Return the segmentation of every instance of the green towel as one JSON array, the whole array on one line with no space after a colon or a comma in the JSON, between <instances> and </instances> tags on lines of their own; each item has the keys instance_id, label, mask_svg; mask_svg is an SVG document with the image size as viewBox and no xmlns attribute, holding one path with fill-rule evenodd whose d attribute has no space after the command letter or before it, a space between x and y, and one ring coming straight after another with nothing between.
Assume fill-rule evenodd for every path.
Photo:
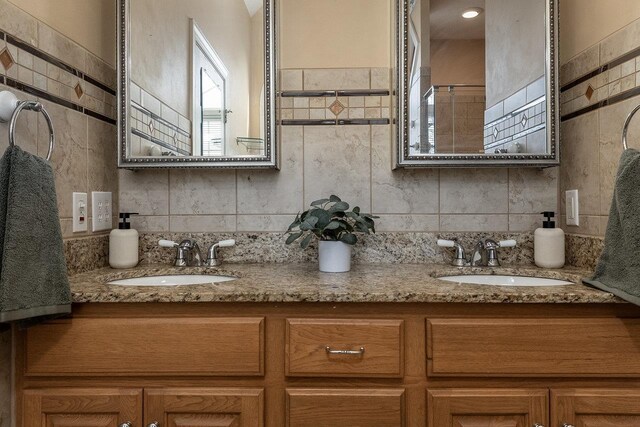
<instances>
[{"instance_id":1,"label":"green towel","mask_svg":"<svg viewBox=\"0 0 640 427\"><path fill-rule=\"evenodd\" d=\"M583 282L605 291L609 292L636 305L640 305L640 152L634 149L628 149L623 152L620 160L604 243L604 248L596 268L595 274L592 279L583 279Z\"/></svg>"},{"instance_id":2,"label":"green towel","mask_svg":"<svg viewBox=\"0 0 640 427\"><path fill-rule=\"evenodd\" d=\"M0 162L0 323L28 319L37 320L71 312L71 295L68 281L58 214L53 170L47 161L24 151L17 146L8 147Z\"/></svg>"}]
</instances>

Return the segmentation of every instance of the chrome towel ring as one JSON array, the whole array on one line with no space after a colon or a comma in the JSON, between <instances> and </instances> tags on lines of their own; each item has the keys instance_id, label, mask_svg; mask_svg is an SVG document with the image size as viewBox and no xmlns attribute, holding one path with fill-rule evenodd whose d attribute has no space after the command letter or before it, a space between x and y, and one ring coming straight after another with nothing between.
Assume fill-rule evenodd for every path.
<instances>
[{"instance_id":1,"label":"chrome towel ring","mask_svg":"<svg viewBox=\"0 0 640 427\"><path fill-rule=\"evenodd\" d=\"M14 94L8 91L2 91L0 94L0 121L5 122L9 121L9 142L10 146L15 146L15 133L18 116L22 110L29 110L42 113L47 123L49 131L49 145L46 160L50 161L55 145L55 136L53 124L50 116L42 104L37 101L19 101Z\"/></svg>"},{"instance_id":2,"label":"chrome towel ring","mask_svg":"<svg viewBox=\"0 0 640 427\"><path fill-rule=\"evenodd\" d=\"M628 149L627 138L628 128L633 117L640 109L640 105L638 105L630 112L626 119L623 127L622 136L622 143L625 151Z\"/></svg>"}]
</instances>

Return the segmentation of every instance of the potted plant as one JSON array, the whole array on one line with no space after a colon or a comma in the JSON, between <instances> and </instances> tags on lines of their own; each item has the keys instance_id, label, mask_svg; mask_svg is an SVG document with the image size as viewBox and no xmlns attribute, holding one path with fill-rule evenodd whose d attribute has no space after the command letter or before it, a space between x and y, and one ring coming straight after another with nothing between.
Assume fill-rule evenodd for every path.
<instances>
[{"instance_id":1,"label":"potted plant","mask_svg":"<svg viewBox=\"0 0 640 427\"><path fill-rule=\"evenodd\" d=\"M319 267L321 272L346 272L350 270L352 246L356 244L358 240L355 233L359 232L366 234L375 233L374 220L375 216L361 213L359 207L355 207L349 212L349 203L342 201L338 196L332 195L327 199L322 199L312 202L309 210L297 215L294 221L287 230L288 237L285 244L290 244L301 238L300 247L306 249L314 237L319 240L318 249Z\"/></svg>"}]
</instances>

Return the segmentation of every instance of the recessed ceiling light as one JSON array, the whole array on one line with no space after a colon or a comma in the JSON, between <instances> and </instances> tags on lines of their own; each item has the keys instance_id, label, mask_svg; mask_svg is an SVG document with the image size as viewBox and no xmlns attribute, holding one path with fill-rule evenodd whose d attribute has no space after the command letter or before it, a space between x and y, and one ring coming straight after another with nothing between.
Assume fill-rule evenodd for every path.
<instances>
[{"instance_id":1,"label":"recessed ceiling light","mask_svg":"<svg viewBox=\"0 0 640 427\"><path fill-rule=\"evenodd\" d=\"M475 18L480 15L483 11L483 8L479 8L475 7L477 8L471 8L466 10L462 13L462 17L466 19L471 19Z\"/></svg>"}]
</instances>

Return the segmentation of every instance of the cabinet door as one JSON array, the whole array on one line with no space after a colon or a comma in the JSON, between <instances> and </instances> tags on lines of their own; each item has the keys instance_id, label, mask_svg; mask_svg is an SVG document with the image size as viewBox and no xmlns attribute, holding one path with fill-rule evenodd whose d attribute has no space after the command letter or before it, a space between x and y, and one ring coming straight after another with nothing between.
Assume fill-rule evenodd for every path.
<instances>
[{"instance_id":1,"label":"cabinet door","mask_svg":"<svg viewBox=\"0 0 640 427\"><path fill-rule=\"evenodd\" d=\"M162 427L188 427L192 426L205 427L263 427L263 389L227 388L172 388L170 389L145 389L145 423L149 425L155 423Z\"/></svg>"},{"instance_id":2,"label":"cabinet door","mask_svg":"<svg viewBox=\"0 0 640 427\"><path fill-rule=\"evenodd\" d=\"M635 427L640 426L640 389L618 389L614 390L598 389L568 389L564 390L551 390L551 412L552 426L571 425L577 427Z\"/></svg>"},{"instance_id":3,"label":"cabinet door","mask_svg":"<svg viewBox=\"0 0 640 427\"><path fill-rule=\"evenodd\" d=\"M142 427L142 391L138 389L44 389L40 390L24 390L23 395L23 427L118 427L129 422L131 427Z\"/></svg>"},{"instance_id":4,"label":"cabinet door","mask_svg":"<svg viewBox=\"0 0 640 427\"><path fill-rule=\"evenodd\" d=\"M428 401L429 427L530 427L538 424L547 426L548 414L548 390L525 389L444 389L428 391Z\"/></svg>"}]
</instances>

